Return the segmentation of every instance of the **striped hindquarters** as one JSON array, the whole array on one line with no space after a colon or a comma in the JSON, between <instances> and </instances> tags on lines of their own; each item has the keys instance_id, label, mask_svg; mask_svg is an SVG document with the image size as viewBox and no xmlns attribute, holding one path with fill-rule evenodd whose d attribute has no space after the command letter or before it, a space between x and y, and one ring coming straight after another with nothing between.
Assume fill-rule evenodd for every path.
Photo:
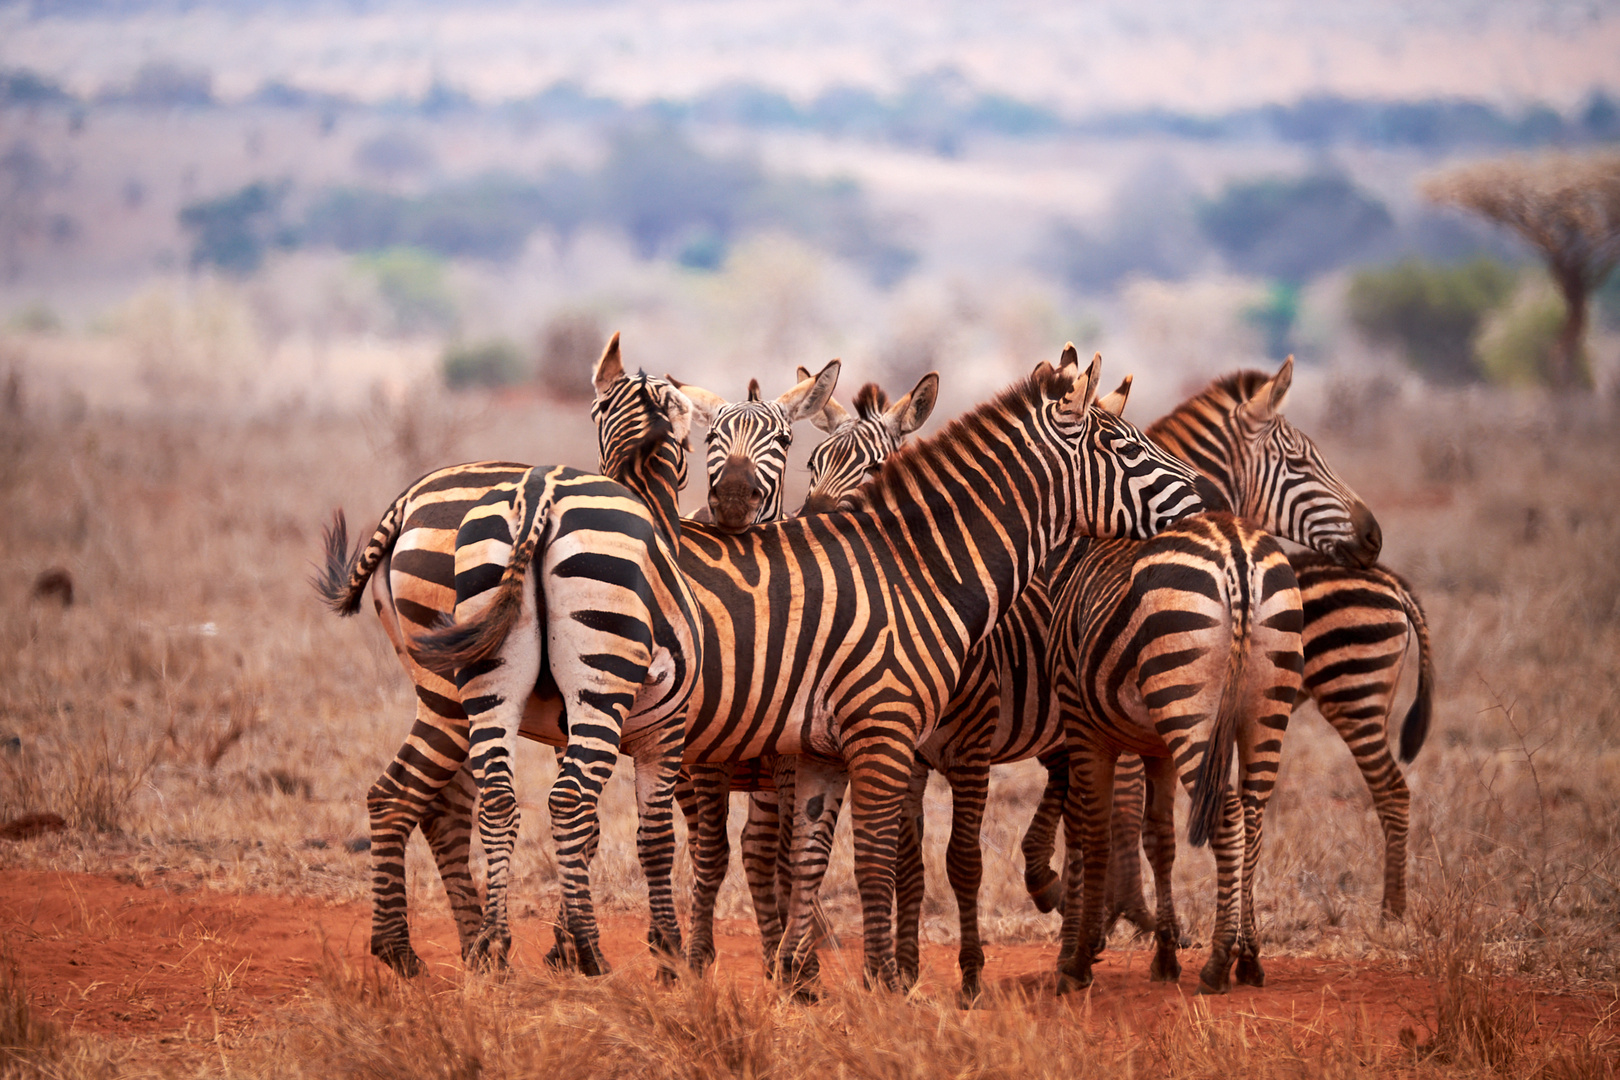
<instances>
[{"instance_id":1,"label":"striped hindquarters","mask_svg":"<svg viewBox=\"0 0 1620 1080\"><path fill-rule=\"evenodd\" d=\"M1388 713L1411 636L1417 640L1419 667L1418 691L1404 721L1400 739L1401 760L1412 761L1424 742L1432 712L1433 672L1428 630L1421 608L1403 578L1381 567L1363 569L1344 567L1313 553L1297 553L1290 557L1298 576L1304 604L1305 688L1326 716L1330 712L1361 723L1354 737L1345 736L1354 753L1359 742L1387 739Z\"/></svg>"}]
</instances>

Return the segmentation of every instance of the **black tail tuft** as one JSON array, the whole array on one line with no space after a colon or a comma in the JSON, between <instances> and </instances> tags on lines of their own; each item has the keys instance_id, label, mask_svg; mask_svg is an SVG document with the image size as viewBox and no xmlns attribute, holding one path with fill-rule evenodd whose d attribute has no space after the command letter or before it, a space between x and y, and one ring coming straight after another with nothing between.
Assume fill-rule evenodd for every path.
<instances>
[{"instance_id":1,"label":"black tail tuft","mask_svg":"<svg viewBox=\"0 0 1620 1080\"><path fill-rule=\"evenodd\" d=\"M1399 589L1401 600L1417 638L1419 658L1419 676L1416 696L1403 721L1400 742L1400 756L1402 761L1408 763L1414 760L1424 743L1431 723L1434 675L1427 623L1420 606L1411 594L1404 581L1392 574Z\"/></svg>"},{"instance_id":2,"label":"black tail tuft","mask_svg":"<svg viewBox=\"0 0 1620 1080\"><path fill-rule=\"evenodd\" d=\"M1228 680L1204 755L1194 781L1188 829L1188 841L1194 847L1202 847L1214 836L1222 821L1234 754L1240 694L1240 687L1229 671Z\"/></svg>"},{"instance_id":3,"label":"black tail tuft","mask_svg":"<svg viewBox=\"0 0 1620 1080\"><path fill-rule=\"evenodd\" d=\"M415 638L412 653L417 662L430 671L452 680L456 672L466 666L496 657L521 612L523 577L508 576L501 584L489 608L467 623L449 623Z\"/></svg>"},{"instance_id":4,"label":"black tail tuft","mask_svg":"<svg viewBox=\"0 0 1620 1080\"><path fill-rule=\"evenodd\" d=\"M350 585L364 546L357 544L352 554L348 549L348 533L345 513L340 509L335 511L331 524L323 529L323 558L310 582L325 603L339 616L351 616L358 611L365 586L355 589Z\"/></svg>"}]
</instances>

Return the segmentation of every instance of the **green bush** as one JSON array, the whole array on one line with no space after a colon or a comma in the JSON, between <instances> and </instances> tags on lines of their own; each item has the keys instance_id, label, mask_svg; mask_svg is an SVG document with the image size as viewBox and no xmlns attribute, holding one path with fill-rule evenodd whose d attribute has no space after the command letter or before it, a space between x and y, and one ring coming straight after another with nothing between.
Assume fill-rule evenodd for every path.
<instances>
[{"instance_id":1,"label":"green bush","mask_svg":"<svg viewBox=\"0 0 1620 1080\"><path fill-rule=\"evenodd\" d=\"M448 288L444 262L432 253L415 248L395 247L362 256L357 261L358 268L373 279L392 312L396 330L403 333L449 332L454 330L458 320L457 308Z\"/></svg>"},{"instance_id":2,"label":"green bush","mask_svg":"<svg viewBox=\"0 0 1620 1080\"><path fill-rule=\"evenodd\" d=\"M1369 339L1398 346L1408 362L1427 377L1444 382L1474 381L1483 376L1474 354L1474 341L1487 315L1506 301L1512 293L1518 276L1514 270L1486 257L1448 267L1411 258L1388 268L1361 271L1353 277L1349 290L1349 309L1352 321Z\"/></svg>"},{"instance_id":3,"label":"green bush","mask_svg":"<svg viewBox=\"0 0 1620 1080\"><path fill-rule=\"evenodd\" d=\"M452 389L510 386L527 380L531 373L520 349L511 341L503 339L492 339L480 342L454 344L447 348L441 360L442 373L446 384Z\"/></svg>"},{"instance_id":4,"label":"green bush","mask_svg":"<svg viewBox=\"0 0 1620 1080\"><path fill-rule=\"evenodd\" d=\"M1476 341L1476 358L1481 372L1489 382L1500 385L1530 386L1548 383L1549 361L1565 320L1565 303L1550 287L1525 289L1510 303L1488 319Z\"/></svg>"},{"instance_id":5,"label":"green bush","mask_svg":"<svg viewBox=\"0 0 1620 1080\"><path fill-rule=\"evenodd\" d=\"M295 245L296 239L281 219L281 208L289 187L288 182L257 181L226 195L187 204L179 213L179 224L194 237L190 263L195 268L211 265L233 274L250 275L258 269L271 246L288 247Z\"/></svg>"}]
</instances>

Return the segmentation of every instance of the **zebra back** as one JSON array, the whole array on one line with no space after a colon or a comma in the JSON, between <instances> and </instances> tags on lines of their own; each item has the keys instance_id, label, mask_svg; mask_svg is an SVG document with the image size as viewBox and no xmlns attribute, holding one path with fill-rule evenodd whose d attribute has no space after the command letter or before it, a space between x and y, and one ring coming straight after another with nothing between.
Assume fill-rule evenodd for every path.
<instances>
[{"instance_id":1,"label":"zebra back","mask_svg":"<svg viewBox=\"0 0 1620 1080\"><path fill-rule=\"evenodd\" d=\"M835 711L877 669L903 662L925 686L896 695L924 709L926 725L911 737L925 736L954 683L966 653L1008 609L1053 545L1075 532L1144 538L1202 507L1191 469L1152 445L1129 423L1093 407L1099 358L1083 373L1071 345L1059 369L1043 363L1027 378L929 438L910 441L889 457L877 476L849 496L841 512L789 520L728 537L690 522L685 528L680 560L705 611L707 672L689 720L689 760L736 760L774 751L800 753L802 731L787 731L788 722L832 703ZM815 604L787 598L817 596Z\"/></svg>"},{"instance_id":2,"label":"zebra back","mask_svg":"<svg viewBox=\"0 0 1620 1080\"><path fill-rule=\"evenodd\" d=\"M705 389L669 379L692 400L697 420L708 425L706 458L709 483L707 506L710 521L724 532L736 532L755 524L779 520L783 515L783 480L794 422L821 413L835 388L842 362L834 359L815 376L805 375L793 388L774 400L763 400L757 379L750 381L747 399L733 403Z\"/></svg>"},{"instance_id":3,"label":"zebra back","mask_svg":"<svg viewBox=\"0 0 1620 1080\"><path fill-rule=\"evenodd\" d=\"M1293 358L1289 357L1274 377L1257 371L1241 371L1223 376L1146 428L1154 441L1195 468L1221 489L1233 511L1264 530L1326 554L1346 565L1372 566L1381 551L1381 529L1368 507L1334 472L1312 440L1288 422L1281 412L1292 380Z\"/></svg>"}]
</instances>

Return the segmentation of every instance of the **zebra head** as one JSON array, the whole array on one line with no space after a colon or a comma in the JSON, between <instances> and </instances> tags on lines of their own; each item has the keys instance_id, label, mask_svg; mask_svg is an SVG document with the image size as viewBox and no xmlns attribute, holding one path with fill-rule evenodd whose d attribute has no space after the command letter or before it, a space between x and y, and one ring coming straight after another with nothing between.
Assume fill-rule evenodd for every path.
<instances>
[{"instance_id":1,"label":"zebra head","mask_svg":"<svg viewBox=\"0 0 1620 1080\"><path fill-rule=\"evenodd\" d=\"M622 364L618 333L613 334L593 372L594 397L590 416L597 425L602 473L632 489L647 502L660 504L660 511L679 518L674 509L679 492L686 485L690 427L694 408L690 399L671 382L641 372L627 373Z\"/></svg>"},{"instance_id":2,"label":"zebra head","mask_svg":"<svg viewBox=\"0 0 1620 1080\"><path fill-rule=\"evenodd\" d=\"M830 398L822 410L810 418L813 424L830 435L809 454L810 487L799 516L828 512L837 508L841 499L877 471L886 457L927 420L937 402L938 374L929 372L908 394L889 406L885 392L874 383L865 383L856 396L854 417ZM801 379L809 376L801 367Z\"/></svg>"},{"instance_id":3,"label":"zebra head","mask_svg":"<svg viewBox=\"0 0 1620 1080\"><path fill-rule=\"evenodd\" d=\"M822 411L833 391L842 364L834 359L816 375L803 380L775 400L763 400L757 380L750 380L748 399L733 404L708 390L670 380L692 400L696 418L710 427L707 437L708 509L714 525L724 532L738 532L755 523L775 521L782 516L783 476L792 439L792 424Z\"/></svg>"},{"instance_id":4,"label":"zebra head","mask_svg":"<svg viewBox=\"0 0 1620 1080\"><path fill-rule=\"evenodd\" d=\"M1158 447L1142 431L1120 417L1129 388L1129 381L1099 402L1097 391L1100 381L1101 358L1099 353L1083 371L1073 343L1066 345L1057 368L1043 362L1031 375L1030 382L1045 398L1041 421L1053 434L1052 442L1067 452L1059 470L1068 476L1074 510L1069 531L1076 535L1146 539L1185 516L1217 507L1221 502L1211 486L1183 462Z\"/></svg>"},{"instance_id":5,"label":"zebra head","mask_svg":"<svg viewBox=\"0 0 1620 1080\"><path fill-rule=\"evenodd\" d=\"M1193 465L1224 491L1235 512L1261 529L1314 549L1345 565L1367 568L1377 563L1381 548L1381 529L1367 505L1335 474L1314 443L1281 414L1293 374L1293 357L1289 357L1273 377L1257 371L1239 372L1222 378L1151 427L1148 432L1170 451Z\"/></svg>"}]
</instances>

